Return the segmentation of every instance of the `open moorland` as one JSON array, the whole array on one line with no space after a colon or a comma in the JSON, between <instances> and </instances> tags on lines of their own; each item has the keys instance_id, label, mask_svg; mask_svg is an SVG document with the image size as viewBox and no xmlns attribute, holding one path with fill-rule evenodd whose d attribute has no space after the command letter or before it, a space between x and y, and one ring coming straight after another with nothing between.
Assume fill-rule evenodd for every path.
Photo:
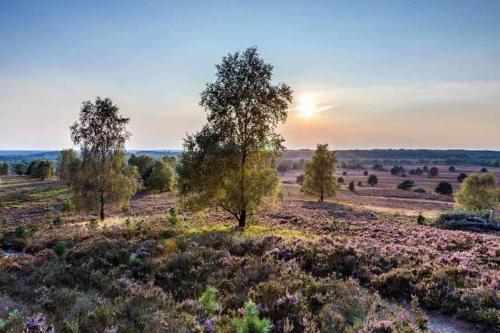
<instances>
[{"instance_id":1,"label":"open moorland","mask_svg":"<svg viewBox=\"0 0 500 333\"><path fill-rule=\"evenodd\" d=\"M261 318L269 318L275 332L495 332L499 326L500 242L496 233L478 233L438 229L432 223L437 213L453 208L451 197L434 194L433 189L440 180L450 181L457 189L456 174L441 166L438 177L411 176L428 193L418 193L394 189L404 178L385 171L374 171L380 182L375 186L364 185L351 192L343 185L336 196L322 203L303 195L295 181L299 170L283 174L283 203L275 210L255 215L244 230L235 228L234 219L221 211L207 210L202 213L190 213L179 208L175 194L146 191L135 194L126 210L111 206L104 222L98 222L93 216L75 211L69 202L70 189L60 180L39 181L17 176L4 177L0 186L0 205L3 255L0 261L0 314L2 330L21 331L27 321L45 321L60 332L231 332L231 320L243 317L245 303L250 299L257 303ZM336 173L345 179L345 183L367 181L362 170L340 170ZM420 212L426 217L425 223L417 224L416 217Z\"/></svg>"}]
</instances>

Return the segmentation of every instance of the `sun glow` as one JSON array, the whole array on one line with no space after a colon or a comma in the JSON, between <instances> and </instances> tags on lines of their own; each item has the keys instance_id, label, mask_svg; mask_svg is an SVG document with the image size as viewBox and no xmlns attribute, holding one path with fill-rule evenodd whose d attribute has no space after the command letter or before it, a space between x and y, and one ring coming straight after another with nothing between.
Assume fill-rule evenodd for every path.
<instances>
[{"instance_id":1,"label":"sun glow","mask_svg":"<svg viewBox=\"0 0 500 333\"><path fill-rule=\"evenodd\" d=\"M311 117L314 113L316 110L316 104L314 98L309 94L304 94L299 97L298 111L300 116L303 117Z\"/></svg>"}]
</instances>

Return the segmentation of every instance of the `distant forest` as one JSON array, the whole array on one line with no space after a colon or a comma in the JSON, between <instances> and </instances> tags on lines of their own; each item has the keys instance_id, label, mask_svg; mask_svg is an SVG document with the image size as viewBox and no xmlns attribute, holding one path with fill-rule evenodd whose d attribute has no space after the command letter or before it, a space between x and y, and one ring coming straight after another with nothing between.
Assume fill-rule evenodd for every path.
<instances>
[{"instance_id":1,"label":"distant forest","mask_svg":"<svg viewBox=\"0 0 500 333\"><path fill-rule=\"evenodd\" d=\"M482 150L440 150L418 149L375 149L371 150L337 150L337 156L339 160L357 160L362 163L375 164L373 163L390 164L413 164L426 163L456 165L478 165L494 167L500 167L500 151ZM55 161L58 157L59 151L0 151L0 162L15 163L46 159ZM146 155L156 159L159 159L165 156L173 156L177 157L181 152L180 150L130 150L126 154ZM307 148L298 150L286 150L283 158L288 159L309 159L315 151Z\"/></svg>"}]
</instances>

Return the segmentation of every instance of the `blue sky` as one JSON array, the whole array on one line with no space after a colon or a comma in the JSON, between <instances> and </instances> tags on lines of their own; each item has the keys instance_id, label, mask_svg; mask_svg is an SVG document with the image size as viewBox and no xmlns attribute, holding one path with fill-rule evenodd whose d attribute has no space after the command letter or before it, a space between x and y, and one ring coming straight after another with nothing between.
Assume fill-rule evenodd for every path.
<instances>
[{"instance_id":1,"label":"blue sky","mask_svg":"<svg viewBox=\"0 0 500 333\"><path fill-rule=\"evenodd\" d=\"M202 126L204 115L197 102L206 82L213 80L214 66L227 53L255 45L264 59L275 66L275 80L288 83L294 90L298 104L304 95L312 96L316 108L321 111L306 119L292 106L288 123L280 128L290 148L312 147L318 142L327 142L337 148L414 147L439 148L500 148L500 101L500 1L147 1L5 1L0 3L0 149L57 149L70 146L68 126L77 118L80 103L98 95L111 97L131 119L132 138L129 148L179 148L185 133L194 131ZM453 132L445 137L435 133L444 127Z\"/></svg>"}]
</instances>

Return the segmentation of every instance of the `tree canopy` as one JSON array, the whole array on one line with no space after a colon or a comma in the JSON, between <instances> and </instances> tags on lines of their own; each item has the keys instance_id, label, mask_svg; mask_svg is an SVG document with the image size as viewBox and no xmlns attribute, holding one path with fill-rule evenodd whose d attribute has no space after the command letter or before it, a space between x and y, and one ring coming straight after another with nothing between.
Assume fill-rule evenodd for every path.
<instances>
[{"instance_id":1,"label":"tree canopy","mask_svg":"<svg viewBox=\"0 0 500 333\"><path fill-rule=\"evenodd\" d=\"M328 150L328 144L318 144L315 152L311 160L306 164L305 169L304 180L301 189L304 193L312 195L318 195L322 203L325 197L335 195L337 184L334 175L335 167L337 160L335 153Z\"/></svg>"},{"instance_id":2,"label":"tree canopy","mask_svg":"<svg viewBox=\"0 0 500 333\"><path fill-rule=\"evenodd\" d=\"M459 191L455 193L455 199L458 206L461 207L472 210L485 210L496 209L500 204L500 190L496 184L495 176L491 173L485 173L483 174L471 174L464 180L462 186Z\"/></svg>"},{"instance_id":3,"label":"tree canopy","mask_svg":"<svg viewBox=\"0 0 500 333\"><path fill-rule=\"evenodd\" d=\"M286 120L288 106L292 100L292 91L286 84L274 85L271 80L274 68L260 57L255 46L243 51L225 56L217 67L215 82L207 84L206 89L202 92L200 104L207 113L207 122L199 132L192 135L188 135L184 142L184 151L181 155L177 167L179 178L179 191L188 207L195 209L211 206L217 206L233 215L238 221L240 228L245 226L247 216L253 213L264 197L274 197L278 192L279 179L276 170L276 160L283 149L283 138L275 132L276 126Z\"/></svg>"},{"instance_id":4,"label":"tree canopy","mask_svg":"<svg viewBox=\"0 0 500 333\"><path fill-rule=\"evenodd\" d=\"M104 208L106 203L124 203L140 186L135 168L129 168L125 161L125 141L131 136L126 129L129 119L119 115L119 108L108 98L97 97L94 102L88 101L84 102L80 111L79 121L74 123L71 127L71 136L74 143L80 145L82 158L79 174L75 177L74 194L74 200L76 204L85 209L99 209L101 221L105 216Z\"/></svg>"}]
</instances>

